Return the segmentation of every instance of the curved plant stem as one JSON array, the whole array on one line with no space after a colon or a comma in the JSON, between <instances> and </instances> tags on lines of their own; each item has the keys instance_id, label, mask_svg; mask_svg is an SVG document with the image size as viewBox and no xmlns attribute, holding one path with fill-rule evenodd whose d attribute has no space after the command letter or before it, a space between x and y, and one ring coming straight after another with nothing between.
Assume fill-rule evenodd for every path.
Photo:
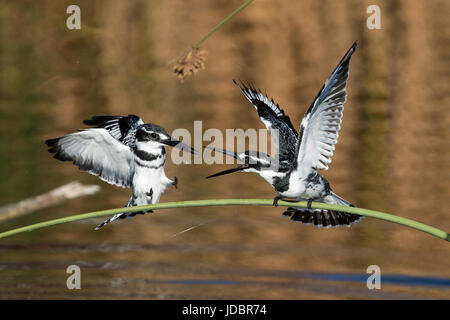
<instances>
[{"instance_id":1,"label":"curved plant stem","mask_svg":"<svg viewBox=\"0 0 450 320\"><path fill-rule=\"evenodd\" d=\"M194 44L193 48L197 48L208 38L215 32L219 29L222 28L220 27L232 18L232 17L241 11L246 7L251 4L254 0L248 0L242 5L234 11L224 19L212 29L201 39L195 44Z\"/></svg>"},{"instance_id":2,"label":"curved plant stem","mask_svg":"<svg viewBox=\"0 0 450 320\"><path fill-rule=\"evenodd\" d=\"M0 239L17 234L64 223L111 215L122 212L131 212L154 209L184 208L191 207L226 206L236 205L253 206L273 206L273 199L223 199L221 200L203 200L185 201L161 203L149 205L105 210L71 216L52 220L31 225L15 229L0 233ZM384 220L396 223L428 233L434 236L450 242L450 237L448 233L442 230L433 227L407 218L401 217L386 213L361 208L327 204L314 202L311 208L321 209L325 209L356 214ZM305 201L295 203L282 201L278 201L278 206L290 206L307 207L307 202Z\"/></svg>"}]
</instances>

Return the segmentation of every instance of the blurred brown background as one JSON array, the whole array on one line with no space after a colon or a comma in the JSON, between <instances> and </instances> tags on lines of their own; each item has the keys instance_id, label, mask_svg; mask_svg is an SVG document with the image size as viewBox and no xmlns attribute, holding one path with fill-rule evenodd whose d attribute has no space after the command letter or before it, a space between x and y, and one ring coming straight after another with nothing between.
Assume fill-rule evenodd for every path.
<instances>
[{"instance_id":1,"label":"blurred brown background","mask_svg":"<svg viewBox=\"0 0 450 320\"><path fill-rule=\"evenodd\" d=\"M303 0L299 1L257 0L225 25L201 46L208 51L206 69L180 83L167 63L180 55L244 0L184 1L46 1L0 2L0 205L18 201L74 180L101 185L102 191L97 195L73 201L2 224L2 231L36 222L79 213L124 206L130 195L129 191L110 186L68 164L52 159L42 141L82 128L81 121L95 114L139 114L145 121L162 125L170 132L177 128L193 129L193 120L203 120L203 128L264 128L252 106L243 97L230 79L250 80L273 97L290 116L296 128L318 90L354 40L360 41L352 62L342 130L330 170L324 173L336 193L358 206L394 213L450 231L449 79L450 33L449 2L445 0L361 1ZM369 218L351 228L323 229L299 225L281 217L282 208L225 207L167 210L113 224L95 233L93 229L102 219L67 224L9 238L0 241L0 298L367 298L450 298L450 244L409 228ZM274 190L254 174L235 174L207 181L204 177L226 166L188 165L176 166L168 161L165 171L170 178L176 174L180 181L178 190L168 189L160 201L226 198L273 198ZM412 281L402 285L382 281L382 290L368 291L365 285L366 267L379 264L383 275L400 275L441 279L441 285L432 286ZM82 268L82 291L66 290L66 267L75 263ZM72 3L81 7L82 30L66 29L66 7ZM372 4L380 5L382 30L368 30L366 8ZM311 272L332 275L362 275L358 281L311 276ZM174 236L177 232L201 224L191 231Z\"/></svg>"}]
</instances>

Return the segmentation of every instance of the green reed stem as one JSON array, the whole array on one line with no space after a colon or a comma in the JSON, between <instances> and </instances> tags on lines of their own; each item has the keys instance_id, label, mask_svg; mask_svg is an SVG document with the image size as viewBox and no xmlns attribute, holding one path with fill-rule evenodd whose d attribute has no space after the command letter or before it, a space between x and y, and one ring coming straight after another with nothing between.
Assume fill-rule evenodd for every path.
<instances>
[{"instance_id":1,"label":"green reed stem","mask_svg":"<svg viewBox=\"0 0 450 320\"><path fill-rule=\"evenodd\" d=\"M203 200L185 201L161 203L149 205L112 209L70 216L39 223L15 229L0 233L0 239L17 234L47 227L59 224L93 218L111 215L122 212L134 212L144 210L197 207L222 206L242 205L247 206L273 206L273 200L269 199L223 199L219 200ZM392 222L412 228L432 235L450 242L449 233L431 226L406 218L386 213L360 208L312 202L312 208L319 209L324 209L350 213L356 214L384 220ZM283 201L279 201L278 206L288 206L307 207L307 202L305 201L295 203Z\"/></svg>"},{"instance_id":2,"label":"green reed stem","mask_svg":"<svg viewBox=\"0 0 450 320\"><path fill-rule=\"evenodd\" d=\"M226 23L228 21L235 15L241 11L246 7L251 4L254 0L248 0L242 5L234 11L224 19L212 29L200 40L193 46L193 48L197 48L208 38L215 32L222 27L222 25Z\"/></svg>"}]
</instances>

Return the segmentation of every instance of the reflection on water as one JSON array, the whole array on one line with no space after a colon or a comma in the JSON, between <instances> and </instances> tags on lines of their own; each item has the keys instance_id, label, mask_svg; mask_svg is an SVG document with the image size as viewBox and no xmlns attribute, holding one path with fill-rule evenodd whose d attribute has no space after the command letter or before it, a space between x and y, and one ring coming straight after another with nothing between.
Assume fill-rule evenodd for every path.
<instances>
[{"instance_id":1,"label":"reflection on water","mask_svg":"<svg viewBox=\"0 0 450 320\"><path fill-rule=\"evenodd\" d=\"M251 247L236 249L228 245L215 246L206 250L202 245L182 244L138 244L114 245L106 243L95 245L66 244L58 245L46 243L31 246L25 245L3 245L2 250L17 252L17 257L0 264L2 275L0 291L0 298L161 298L176 299L223 298L231 299L238 298L248 299L265 298L274 299L323 298L388 298L403 299L448 297L450 293L450 278L424 277L382 274L381 282L382 290L367 290L366 283L368 275L364 274L312 272L301 271L301 265L296 265L300 270L269 264L263 265L253 258L262 254L273 259L283 259L283 255L276 252L271 248L260 250ZM67 275L65 271L69 264L77 264L82 269L81 278L82 288L79 292L65 289ZM252 266L241 265L246 256L257 262ZM35 258L30 260L22 257L31 253L47 259ZM236 263L225 262L232 256L236 256Z\"/></svg>"},{"instance_id":2,"label":"reflection on water","mask_svg":"<svg viewBox=\"0 0 450 320\"><path fill-rule=\"evenodd\" d=\"M399 275L383 275L382 279L383 283L398 285L411 286L435 286L450 287L450 278L430 277L422 277ZM355 282L366 283L367 279L367 275L343 274L335 274L313 273L308 273L310 274L304 275L313 279L321 279L325 280L334 281Z\"/></svg>"},{"instance_id":3,"label":"reflection on water","mask_svg":"<svg viewBox=\"0 0 450 320\"><path fill-rule=\"evenodd\" d=\"M450 231L449 204L449 104L447 63L449 52L448 15L441 14L449 1L392 1L383 6L383 30L369 31L365 26L365 3L358 0L336 1L265 1L252 4L203 45L209 52L205 70L181 85L166 64L203 36L216 23L240 4L240 0L214 2L173 0L164 2L136 1L78 1L82 11L82 31L68 31L65 27L65 2L45 1L0 2L1 37L0 64L0 202L5 204L38 194L73 180L102 185L100 193L2 224L1 230L68 215L122 206L129 199L129 192L108 185L66 163L56 162L46 151L43 140L80 129L82 120L99 113L138 114L146 121L164 126L170 132L177 128L193 129L193 120L203 120L203 128L263 128L256 114L232 83L230 79L252 80L285 109L295 126L339 58L356 38L361 42L352 60L348 99L339 140L330 170L324 173L338 194L359 206L392 212ZM449 298L450 254L448 243L416 231L369 218L349 229L322 230L297 224L281 217L281 208L223 207L161 210L156 213L122 221L100 231L92 230L102 219L62 225L9 238L0 242L0 298L269 298L284 299L311 298ZM223 166L191 165L176 166L168 162L167 175L179 177L179 189L168 190L161 201L216 198L273 198L273 190L254 174L236 174L214 180L203 179ZM82 290L75 292L65 289L67 265L78 264L82 270ZM382 290L367 290L365 283L367 265L378 264L382 273ZM193 226L199 226L187 232L179 233Z\"/></svg>"}]
</instances>

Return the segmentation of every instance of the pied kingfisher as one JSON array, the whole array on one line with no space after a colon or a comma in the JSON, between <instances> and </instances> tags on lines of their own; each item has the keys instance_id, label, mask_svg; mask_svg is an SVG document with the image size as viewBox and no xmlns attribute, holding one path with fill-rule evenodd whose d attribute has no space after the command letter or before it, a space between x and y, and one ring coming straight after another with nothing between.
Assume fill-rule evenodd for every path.
<instances>
[{"instance_id":1,"label":"pied kingfisher","mask_svg":"<svg viewBox=\"0 0 450 320\"><path fill-rule=\"evenodd\" d=\"M102 180L114 185L132 190L132 195L125 207L158 203L161 195L169 185L177 186L178 180L175 176L174 182L166 177L164 170L166 155L164 145L172 146L198 154L195 150L179 141L171 138L164 128L154 124L144 124L141 118L135 115L119 116L102 115L91 117L93 118L82 123L94 127L86 129L54 139L47 140L46 145L50 147L48 151L55 154L54 158L63 161L70 161L81 170L97 176ZM96 230L113 221L152 211L151 210L144 212L122 213L116 214L99 225L94 229Z\"/></svg>"},{"instance_id":2,"label":"pied kingfisher","mask_svg":"<svg viewBox=\"0 0 450 320\"><path fill-rule=\"evenodd\" d=\"M235 172L253 172L258 174L274 187L278 195L274 199L274 206L281 199L300 201L308 201L308 208L290 207L282 214L295 221L327 227L345 225L349 226L363 217L359 215L311 208L312 201L316 201L347 206L353 206L332 191L328 182L317 170L327 170L337 141L343 114L344 104L346 100L346 82L348 78L350 59L356 48L358 42L355 42L339 63L321 89L301 121L299 134L294 128L289 118L276 103L251 85L239 84L233 80L245 96L255 107L261 120L269 131L276 147L277 159L263 153L254 151L247 151L240 153L210 147L206 147L235 158L244 163L236 168L223 171L207 177L209 178Z\"/></svg>"}]
</instances>

